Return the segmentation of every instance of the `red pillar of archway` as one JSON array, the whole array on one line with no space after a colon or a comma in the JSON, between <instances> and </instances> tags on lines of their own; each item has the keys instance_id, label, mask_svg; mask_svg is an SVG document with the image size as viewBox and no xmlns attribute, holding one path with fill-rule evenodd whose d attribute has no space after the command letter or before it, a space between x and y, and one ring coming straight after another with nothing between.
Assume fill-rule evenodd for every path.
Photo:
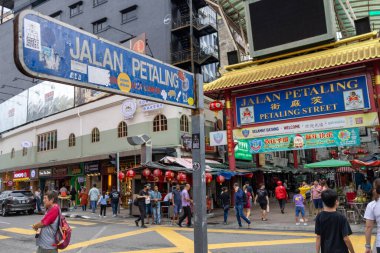
<instances>
[{"instance_id":1,"label":"red pillar of archway","mask_svg":"<svg viewBox=\"0 0 380 253\"><path fill-rule=\"evenodd\" d=\"M232 124L233 114L231 104L231 92L229 91L225 91L225 102L226 118L227 138L227 144L228 150L227 148L229 166L230 170L236 170L236 163L234 153L234 142L233 137Z\"/></svg>"}]
</instances>

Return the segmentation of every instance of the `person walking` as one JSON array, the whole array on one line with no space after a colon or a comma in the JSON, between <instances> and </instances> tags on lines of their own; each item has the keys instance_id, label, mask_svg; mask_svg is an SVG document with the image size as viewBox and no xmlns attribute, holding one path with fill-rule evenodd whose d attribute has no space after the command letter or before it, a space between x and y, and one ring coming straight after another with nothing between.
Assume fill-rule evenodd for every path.
<instances>
[{"instance_id":1,"label":"person walking","mask_svg":"<svg viewBox=\"0 0 380 253\"><path fill-rule=\"evenodd\" d=\"M97 202L99 198L100 194L99 190L96 188L96 184L93 184L93 187L91 188L89 192L90 200L90 204L92 211L93 214L95 214L95 211L97 206Z\"/></svg>"},{"instance_id":2,"label":"person walking","mask_svg":"<svg viewBox=\"0 0 380 253\"><path fill-rule=\"evenodd\" d=\"M243 190L244 192L246 197L246 201L244 205L244 210L246 214L246 217L249 219L250 218L252 198L252 194L248 191L248 189L247 185L245 185L243 186Z\"/></svg>"},{"instance_id":3,"label":"person walking","mask_svg":"<svg viewBox=\"0 0 380 253\"><path fill-rule=\"evenodd\" d=\"M154 187L154 192L153 190L150 194L152 208L153 214L153 220L152 224L155 224L160 225L161 223L161 205L160 200L161 202L162 197L161 193L158 191L158 187L156 184Z\"/></svg>"},{"instance_id":4,"label":"person walking","mask_svg":"<svg viewBox=\"0 0 380 253\"><path fill-rule=\"evenodd\" d=\"M250 186L249 181L246 181L244 186L246 187L248 193L249 192L251 196L250 203L251 208L253 206L252 203L253 205L254 194L252 186Z\"/></svg>"},{"instance_id":5,"label":"person walking","mask_svg":"<svg viewBox=\"0 0 380 253\"><path fill-rule=\"evenodd\" d=\"M146 212L146 198L147 200L149 198L149 194L148 190L149 186L147 185L145 185L143 191L142 189L136 197L138 201L138 205L140 214L139 218L136 220L135 221L136 226L139 227L139 221L141 221L141 228L147 228L144 223L145 214Z\"/></svg>"},{"instance_id":6,"label":"person walking","mask_svg":"<svg viewBox=\"0 0 380 253\"><path fill-rule=\"evenodd\" d=\"M224 212L224 225L227 225L228 213L229 213L230 205L230 195L227 187L223 187L222 189L222 193L220 197L220 199L221 199Z\"/></svg>"},{"instance_id":7,"label":"person walking","mask_svg":"<svg viewBox=\"0 0 380 253\"><path fill-rule=\"evenodd\" d=\"M191 187L190 184L186 184L185 188L183 189L181 193L182 205L183 211L184 211L182 216L177 224L178 226L182 227L182 223L185 218L187 218L187 227L191 227L191 203L193 203L193 201L194 200L190 199L189 191Z\"/></svg>"},{"instance_id":8,"label":"person walking","mask_svg":"<svg viewBox=\"0 0 380 253\"><path fill-rule=\"evenodd\" d=\"M71 186L70 196L71 208L72 206L75 210L77 208L76 205L76 200L77 192L74 186Z\"/></svg>"},{"instance_id":9,"label":"person walking","mask_svg":"<svg viewBox=\"0 0 380 253\"><path fill-rule=\"evenodd\" d=\"M58 203L58 194L53 191L48 191L44 196L43 201L46 212L41 221L33 225L32 227L36 232L36 244L38 247L36 253L58 253L56 242L56 234L59 227L59 222L60 208L57 203Z\"/></svg>"},{"instance_id":10,"label":"person walking","mask_svg":"<svg viewBox=\"0 0 380 253\"><path fill-rule=\"evenodd\" d=\"M295 205L295 219L297 227L299 225L300 225L301 218L299 221L299 214L301 214L304 225L307 226L307 222L305 216L305 212L304 203L305 199L303 197L301 193L300 195L300 190L298 189L295 190L295 194L293 197L293 201Z\"/></svg>"},{"instance_id":11,"label":"person walking","mask_svg":"<svg viewBox=\"0 0 380 253\"><path fill-rule=\"evenodd\" d=\"M172 201L174 209L173 222L174 224L176 220L179 219L179 215L181 211L182 207L182 200L181 195L180 184L177 184L175 188L172 192Z\"/></svg>"},{"instance_id":12,"label":"person walking","mask_svg":"<svg viewBox=\"0 0 380 253\"><path fill-rule=\"evenodd\" d=\"M80 204L82 208L82 211L86 211L87 210L88 200L88 195L86 189L86 187L83 187L79 195L80 200Z\"/></svg>"},{"instance_id":13,"label":"person walking","mask_svg":"<svg viewBox=\"0 0 380 253\"><path fill-rule=\"evenodd\" d=\"M314 184L311 189L311 196L314 206L315 209L318 215L322 210L323 208L322 198L321 200L322 187L319 184L317 180L316 181L315 179Z\"/></svg>"},{"instance_id":14,"label":"person walking","mask_svg":"<svg viewBox=\"0 0 380 253\"><path fill-rule=\"evenodd\" d=\"M311 186L310 186L304 181L299 189L301 194L305 200L308 208L309 216L312 216L313 210L313 204L311 198Z\"/></svg>"},{"instance_id":15,"label":"person walking","mask_svg":"<svg viewBox=\"0 0 380 253\"><path fill-rule=\"evenodd\" d=\"M376 242L376 251L373 251L379 253L380 253L380 199L380 177L373 182L373 191L372 195L373 197L373 201L372 201L367 205L364 217L366 219L365 236L366 241L365 246L365 253L371 253L371 242L372 232L374 225L375 221L377 225Z\"/></svg>"},{"instance_id":16,"label":"person walking","mask_svg":"<svg viewBox=\"0 0 380 253\"><path fill-rule=\"evenodd\" d=\"M350 226L346 217L336 211L337 206L339 205L337 193L334 190L328 189L322 192L321 196L324 206L324 210L317 215L315 225L315 234L317 235L316 242L316 252L327 253L338 253L336 252L345 253L355 253L355 252L349 237L352 233Z\"/></svg>"},{"instance_id":17,"label":"person walking","mask_svg":"<svg viewBox=\"0 0 380 253\"><path fill-rule=\"evenodd\" d=\"M282 214L284 214L285 205L286 203L286 199L288 198L286 188L283 186L281 181L277 181L277 187L275 189L275 196L278 201L281 211Z\"/></svg>"},{"instance_id":18,"label":"person walking","mask_svg":"<svg viewBox=\"0 0 380 253\"><path fill-rule=\"evenodd\" d=\"M111 198L111 205L113 213L113 217L115 217L117 216L118 208L119 204L121 204L121 195L119 191L118 192L115 186L113 186L112 189L110 196Z\"/></svg>"},{"instance_id":19,"label":"person walking","mask_svg":"<svg viewBox=\"0 0 380 253\"><path fill-rule=\"evenodd\" d=\"M145 203L146 209L145 213L147 217L147 224L151 223L150 222L150 221L151 216L153 221L154 217L153 219L153 213L151 200L150 196L151 190L151 185L149 184L147 184L148 197L145 199Z\"/></svg>"},{"instance_id":20,"label":"person walking","mask_svg":"<svg viewBox=\"0 0 380 253\"><path fill-rule=\"evenodd\" d=\"M238 223L240 229L242 227L241 218L248 224L248 229L250 226L251 222L248 218L244 216L243 211L243 207L246 201L245 196L245 194L242 189L240 189L238 184L236 182L234 185L235 194L234 198L235 202L235 208L236 216Z\"/></svg>"},{"instance_id":21,"label":"person walking","mask_svg":"<svg viewBox=\"0 0 380 253\"><path fill-rule=\"evenodd\" d=\"M106 217L106 212L107 202L109 198L109 196L105 194L107 193L104 191L103 191L101 196L100 197L98 201L98 206L100 203L100 212L99 217L107 218Z\"/></svg>"},{"instance_id":22,"label":"person walking","mask_svg":"<svg viewBox=\"0 0 380 253\"><path fill-rule=\"evenodd\" d=\"M267 221L267 217L266 216L269 209L269 199L267 189L266 191L265 186L264 184L260 184L260 188L257 191L254 202L255 206L257 202L259 203L262 213L261 220L263 221Z\"/></svg>"},{"instance_id":23,"label":"person walking","mask_svg":"<svg viewBox=\"0 0 380 253\"><path fill-rule=\"evenodd\" d=\"M38 214L42 214L41 203L41 189L38 187L34 194L36 201L36 205Z\"/></svg>"}]
</instances>

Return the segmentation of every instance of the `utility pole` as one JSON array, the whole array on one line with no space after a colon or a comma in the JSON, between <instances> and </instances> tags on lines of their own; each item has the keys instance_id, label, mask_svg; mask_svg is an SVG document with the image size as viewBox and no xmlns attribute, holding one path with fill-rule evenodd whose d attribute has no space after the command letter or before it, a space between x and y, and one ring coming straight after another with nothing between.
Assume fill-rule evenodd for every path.
<instances>
[{"instance_id":1,"label":"utility pole","mask_svg":"<svg viewBox=\"0 0 380 253\"><path fill-rule=\"evenodd\" d=\"M195 217L194 226L194 252L199 253L208 253L207 224L206 199L205 165L205 147L204 116L203 80L202 74L196 74L196 101L197 105L196 109L192 110L192 147L193 169L194 169L193 176L193 189ZM198 139L198 142L194 141Z\"/></svg>"},{"instance_id":2,"label":"utility pole","mask_svg":"<svg viewBox=\"0 0 380 253\"><path fill-rule=\"evenodd\" d=\"M119 157L120 155L118 151L116 154L116 162L117 178L117 191L120 192L120 181L118 177L119 177L120 167L120 162Z\"/></svg>"}]
</instances>

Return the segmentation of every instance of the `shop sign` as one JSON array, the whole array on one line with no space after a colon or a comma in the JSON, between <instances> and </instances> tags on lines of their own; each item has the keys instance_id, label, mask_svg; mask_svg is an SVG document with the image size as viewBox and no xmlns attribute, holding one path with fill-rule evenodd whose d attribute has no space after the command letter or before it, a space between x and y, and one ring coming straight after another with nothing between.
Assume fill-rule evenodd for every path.
<instances>
[{"instance_id":1,"label":"shop sign","mask_svg":"<svg viewBox=\"0 0 380 253\"><path fill-rule=\"evenodd\" d=\"M348 129L343 129L319 131L305 133L284 135L258 138L245 140L240 140L248 144L250 153L254 154L257 153L263 153L281 151L305 149L322 148L328 147L359 146L360 144L360 137L359 128L352 128Z\"/></svg>"},{"instance_id":2,"label":"shop sign","mask_svg":"<svg viewBox=\"0 0 380 253\"><path fill-rule=\"evenodd\" d=\"M70 167L69 170L69 175L71 176L82 175L83 173L83 171L81 167Z\"/></svg>"},{"instance_id":3,"label":"shop sign","mask_svg":"<svg viewBox=\"0 0 380 253\"><path fill-rule=\"evenodd\" d=\"M365 75L315 84L287 89L239 97L236 98L236 112L238 125L247 125L255 123L260 123L301 118L306 117L325 115L366 109L370 109L370 105L367 84L366 76Z\"/></svg>"},{"instance_id":4,"label":"shop sign","mask_svg":"<svg viewBox=\"0 0 380 253\"><path fill-rule=\"evenodd\" d=\"M52 175L52 169L50 168L48 169L39 169L38 174L39 177L42 178L51 177Z\"/></svg>"},{"instance_id":5,"label":"shop sign","mask_svg":"<svg viewBox=\"0 0 380 253\"><path fill-rule=\"evenodd\" d=\"M100 173L99 165L97 163L95 164L85 164L85 174L96 173Z\"/></svg>"},{"instance_id":6,"label":"shop sign","mask_svg":"<svg viewBox=\"0 0 380 253\"><path fill-rule=\"evenodd\" d=\"M227 145L227 131L218 131L214 132L210 132L210 146L214 146Z\"/></svg>"},{"instance_id":7,"label":"shop sign","mask_svg":"<svg viewBox=\"0 0 380 253\"><path fill-rule=\"evenodd\" d=\"M37 179L38 177L38 173L37 169L31 169L30 172L30 179Z\"/></svg>"},{"instance_id":8,"label":"shop sign","mask_svg":"<svg viewBox=\"0 0 380 253\"><path fill-rule=\"evenodd\" d=\"M150 104L142 107L142 109L144 112L157 110L165 108L163 107L165 106L161 103L152 103L154 104Z\"/></svg>"},{"instance_id":9,"label":"shop sign","mask_svg":"<svg viewBox=\"0 0 380 253\"><path fill-rule=\"evenodd\" d=\"M125 119L131 119L133 118L137 108L136 103L134 99L129 99L125 101L124 101L122 105L122 110L121 110L123 115Z\"/></svg>"},{"instance_id":10,"label":"shop sign","mask_svg":"<svg viewBox=\"0 0 380 253\"><path fill-rule=\"evenodd\" d=\"M98 37L98 36L59 21L31 10L23 10L15 21L16 55L15 60L18 68L25 74L48 80L91 89L95 89L105 92L170 104L191 109L195 107L195 86L193 74L150 57L137 53L122 46Z\"/></svg>"},{"instance_id":11,"label":"shop sign","mask_svg":"<svg viewBox=\"0 0 380 253\"><path fill-rule=\"evenodd\" d=\"M78 183L82 183L86 180L85 179L84 177L79 177L77 178L78 182Z\"/></svg>"},{"instance_id":12,"label":"shop sign","mask_svg":"<svg viewBox=\"0 0 380 253\"><path fill-rule=\"evenodd\" d=\"M235 147L235 153L234 151L235 156L235 159L248 161L252 161L252 154L250 153L250 149L248 144L246 141L242 141L240 139Z\"/></svg>"},{"instance_id":13,"label":"shop sign","mask_svg":"<svg viewBox=\"0 0 380 253\"><path fill-rule=\"evenodd\" d=\"M30 170L18 170L20 171L15 171L13 174L13 178L14 180L23 179L29 179L30 177Z\"/></svg>"},{"instance_id":14,"label":"shop sign","mask_svg":"<svg viewBox=\"0 0 380 253\"><path fill-rule=\"evenodd\" d=\"M7 182L7 186L10 187L14 186L13 185L13 180L12 182L11 180Z\"/></svg>"},{"instance_id":15,"label":"shop sign","mask_svg":"<svg viewBox=\"0 0 380 253\"><path fill-rule=\"evenodd\" d=\"M325 118L316 120L312 120L302 121L280 124L254 127L239 129L234 129L234 139L248 139L276 135L291 134L307 132L319 130L337 129L357 127L372 126L376 125L378 122L378 117L376 112L372 113L358 114L341 117L337 117Z\"/></svg>"},{"instance_id":16,"label":"shop sign","mask_svg":"<svg viewBox=\"0 0 380 253\"><path fill-rule=\"evenodd\" d=\"M53 168L53 176L57 177L58 176L66 176L67 174L67 168Z\"/></svg>"}]
</instances>

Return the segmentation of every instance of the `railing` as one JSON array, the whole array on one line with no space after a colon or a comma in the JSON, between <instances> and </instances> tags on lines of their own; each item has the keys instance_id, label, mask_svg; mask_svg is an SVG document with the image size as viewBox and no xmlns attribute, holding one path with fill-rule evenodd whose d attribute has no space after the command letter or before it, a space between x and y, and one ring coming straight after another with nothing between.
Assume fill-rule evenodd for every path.
<instances>
[{"instance_id":1,"label":"railing","mask_svg":"<svg viewBox=\"0 0 380 253\"><path fill-rule=\"evenodd\" d=\"M203 15L194 18L193 21L193 25L199 30L203 29L204 27L211 26L217 29L217 22L215 18L211 15L201 14ZM190 15L185 15L173 20L172 25L172 29L176 29L182 27L189 26L190 24Z\"/></svg>"},{"instance_id":2,"label":"railing","mask_svg":"<svg viewBox=\"0 0 380 253\"><path fill-rule=\"evenodd\" d=\"M216 47L201 47L203 48L198 47L194 47L193 57L194 61L202 65L202 63L210 57L213 57L218 58L218 52ZM185 49L171 54L171 60L173 64L189 61L191 60L191 50L189 49Z\"/></svg>"}]
</instances>

